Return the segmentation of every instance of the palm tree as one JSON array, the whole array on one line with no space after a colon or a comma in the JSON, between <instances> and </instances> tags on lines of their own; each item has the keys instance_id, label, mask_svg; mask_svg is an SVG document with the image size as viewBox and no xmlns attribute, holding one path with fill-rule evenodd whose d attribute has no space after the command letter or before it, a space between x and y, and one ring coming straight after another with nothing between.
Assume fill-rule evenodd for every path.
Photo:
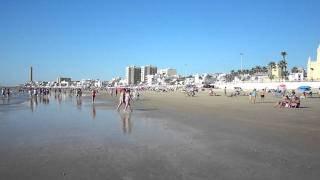
<instances>
[{"instance_id":1,"label":"palm tree","mask_svg":"<svg viewBox=\"0 0 320 180\"><path fill-rule=\"evenodd\" d=\"M275 67L276 69L276 63L272 61L271 62L270 61L268 65L269 69L269 77L272 82L272 79L274 79L274 75L272 75L272 71Z\"/></svg>"},{"instance_id":2,"label":"palm tree","mask_svg":"<svg viewBox=\"0 0 320 180\"><path fill-rule=\"evenodd\" d=\"M268 66L271 68L275 68L276 67L276 63L272 61L270 62L269 62Z\"/></svg>"},{"instance_id":3,"label":"palm tree","mask_svg":"<svg viewBox=\"0 0 320 180\"><path fill-rule=\"evenodd\" d=\"M269 72L268 71L268 68L265 66L262 67L262 72L265 73Z\"/></svg>"},{"instance_id":4,"label":"palm tree","mask_svg":"<svg viewBox=\"0 0 320 180\"><path fill-rule=\"evenodd\" d=\"M285 60L281 60L278 65L279 65L279 67L281 70L281 78L284 79L285 78L286 80L287 72L287 62Z\"/></svg>"},{"instance_id":5,"label":"palm tree","mask_svg":"<svg viewBox=\"0 0 320 180\"><path fill-rule=\"evenodd\" d=\"M262 70L261 66L255 66L255 69L256 73L262 72L260 71Z\"/></svg>"},{"instance_id":6,"label":"palm tree","mask_svg":"<svg viewBox=\"0 0 320 180\"><path fill-rule=\"evenodd\" d=\"M298 73L299 71L297 67L293 67L291 70L292 73Z\"/></svg>"},{"instance_id":7,"label":"palm tree","mask_svg":"<svg viewBox=\"0 0 320 180\"><path fill-rule=\"evenodd\" d=\"M281 53L281 57L282 55L284 62L287 55L288 55L286 51L282 51Z\"/></svg>"},{"instance_id":8,"label":"palm tree","mask_svg":"<svg viewBox=\"0 0 320 180\"><path fill-rule=\"evenodd\" d=\"M249 74L252 75L255 73L255 69L253 68L252 67L249 71Z\"/></svg>"},{"instance_id":9,"label":"palm tree","mask_svg":"<svg viewBox=\"0 0 320 180\"><path fill-rule=\"evenodd\" d=\"M275 76L271 74L269 77L269 78L271 81L272 83L272 79L273 80Z\"/></svg>"},{"instance_id":10,"label":"palm tree","mask_svg":"<svg viewBox=\"0 0 320 180\"><path fill-rule=\"evenodd\" d=\"M279 62L283 63L282 64L282 69L281 67L282 73L281 71L282 77L283 80L283 75L286 80L287 72L287 67L286 56L288 55L286 51L282 51L281 54L281 55L283 58L283 60Z\"/></svg>"}]
</instances>

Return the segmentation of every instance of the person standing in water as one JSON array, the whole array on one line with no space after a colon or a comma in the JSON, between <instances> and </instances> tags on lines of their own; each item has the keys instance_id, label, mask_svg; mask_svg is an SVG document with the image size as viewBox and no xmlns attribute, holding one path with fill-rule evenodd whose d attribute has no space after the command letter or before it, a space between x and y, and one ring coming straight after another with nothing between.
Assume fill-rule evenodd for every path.
<instances>
[{"instance_id":1,"label":"person standing in water","mask_svg":"<svg viewBox=\"0 0 320 180\"><path fill-rule=\"evenodd\" d=\"M1 93L1 94L4 98L5 94L5 88L2 88Z\"/></svg>"},{"instance_id":2,"label":"person standing in water","mask_svg":"<svg viewBox=\"0 0 320 180\"><path fill-rule=\"evenodd\" d=\"M96 93L97 93L95 89L93 89L92 92L92 100L93 104L95 101Z\"/></svg>"},{"instance_id":3,"label":"person standing in water","mask_svg":"<svg viewBox=\"0 0 320 180\"><path fill-rule=\"evenodd\" d=\"M6 94L7 92L7 96L9 99L10 95L10 89L8 87Z\"/></svg>"}]
</instances>

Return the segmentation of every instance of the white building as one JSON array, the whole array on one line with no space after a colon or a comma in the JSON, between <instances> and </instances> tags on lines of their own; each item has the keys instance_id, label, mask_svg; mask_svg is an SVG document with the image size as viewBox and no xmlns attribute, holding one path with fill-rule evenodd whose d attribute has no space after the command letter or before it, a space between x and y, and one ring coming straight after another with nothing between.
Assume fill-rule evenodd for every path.
<instances>
[{"instance_id":1,"label":"white building","mask_svg":"<svg viewBox=\"0 0 320 180\"><path fill-rule=\"evenodd\" d=\"M147 79L146 77L147 81L148 82L146 82L148 86L150 86L157 85L157 81L160 76L158 75L147 75Z\"/></svg>"},{"instance_id":2,"label":"white building","mask_svg":"<svg viewBox=\"0 0 320 180\"><path fill-rule=\"evenodd\" d=\"M217 78L218 77L214 75L210 75L206 73L201 75L198 74L194 75L194 81L197 86L203 86L211 84L214 84Z\"/></svg>"},{"instance_id":3,"label":"white building","mask_svg":"<svg viewBox=\"0 0 320 180\"><path fill-rule=\"evenodd\" d=\"M268 75L262 74L256 74L258 75L251 76L251 82L261 82L259 83L265 82L269 82L270 80Z\"/></svg>"},{"instance_id":4,"label":"white building","mask_svg":"<svg viewBox=\"0 0 320 180\"><path fill-rule=\"evenodd\" d=\"M101 88L102 86L102 81L98 80L95 80L93 84L95 88L96 87Z\"/></svg>"},{"instance_id":5,"label":"white building","mask_svg":"<svg viewBox=\"0 0 320 180\"><path fill-rule=\"evenodd\" d=\"M189 76L185 78L185 84L187 85L191 84L195 84L195 77L193 76Z\"/></svg>"},{"instance_id":6,"label":"white building","mask_svg":"<svg viewBox=\"0 0 320 180\"><path fill-rule=\"evenodd\" d=\"M65 82L71 82L71 78L65 77L58 77L57 79L57 83L60 83L64 81Z\"/></svg>"},{"instance_id":7,"label":"white building","mask_svg":"<svg viewBox=\"0 0 320 180\"><path fill-rule=\"evenodd\" d=\"M300 73L290 73L288 77L289 81L300 81L304 80L304 73L302 72L298 72Z\"/></svg>"},{"instance_id":8,"label":"white building","mask_svg":"<svg viewBox=\"0 0 320 180\"><path fill-rule=\"evenodd\" d=\"M165 68L167 69L159 69L158 74L165 76L170 76L168 77L173 76L177 76L177 70L175 69L169 68Z\"/></svg>"}]
</instances>

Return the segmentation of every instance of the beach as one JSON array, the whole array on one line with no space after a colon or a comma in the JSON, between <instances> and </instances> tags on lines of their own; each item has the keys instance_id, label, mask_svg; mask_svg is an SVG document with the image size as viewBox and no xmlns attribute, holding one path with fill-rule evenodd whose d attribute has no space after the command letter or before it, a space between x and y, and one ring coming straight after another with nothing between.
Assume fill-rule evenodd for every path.
<instances>
[{"instance_id":1,"label":"beach","mask_svg":"<svg viewBox=\"0 0 320 180\"><path fill-rule=\"evenodd\" d=\"M272 107L279 99L267 94L265 102L261 103L258 96L256 104L250 104L248 96L226 97L222 91L218 92L219 96L210 96L207 91L198 93L195 97L186 97L182 92L142 92L140 99L133 102L133 113L115 111L119 97L111 97L103 93L98 94L96 103L92 104L90 97L78 98L66 95L56 98L52 95L49 102L29 100L22 103L6 104L0 105L0 179L122 179L126 180L135 179L294 179L320 179L320 130L319 111L320 99L317 94L312 98L301 100L301 108L295 109L285 108L281 109Z\"/></svg>"}]
</instances>

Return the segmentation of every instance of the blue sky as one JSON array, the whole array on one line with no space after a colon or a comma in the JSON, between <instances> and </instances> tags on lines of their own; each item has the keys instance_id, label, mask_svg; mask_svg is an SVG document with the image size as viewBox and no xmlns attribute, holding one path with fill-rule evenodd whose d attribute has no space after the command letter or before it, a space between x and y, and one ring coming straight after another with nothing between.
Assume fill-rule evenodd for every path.
<instances>
[{"instance_id":1,"label":"blue sky","mask_svg":"<svg viewBox=\"0 0 320 180\"><path fill-rule=\"evenodd\" d=\"M244 53L244 67L251 67L257 65L264 65L271 61L277 61L281 58L280 51L287 50L289 67L296 66L305 67L309 55L315 58L317 48L320 42L320 0L270 0L266 1L250 0L124 0L81 1L77 0L20 0L0 0L0 84L8 85L27 82L29 65L34 66L35 80L55 80L57 76L66 76L74 79L89 78L98 78L106 80L116 76L124 76L125 66L151 64L160 67L174 67L182 74L209 72L228 72L233 69L240 69L240 52Z\"/></svg>"}]
</instances>

